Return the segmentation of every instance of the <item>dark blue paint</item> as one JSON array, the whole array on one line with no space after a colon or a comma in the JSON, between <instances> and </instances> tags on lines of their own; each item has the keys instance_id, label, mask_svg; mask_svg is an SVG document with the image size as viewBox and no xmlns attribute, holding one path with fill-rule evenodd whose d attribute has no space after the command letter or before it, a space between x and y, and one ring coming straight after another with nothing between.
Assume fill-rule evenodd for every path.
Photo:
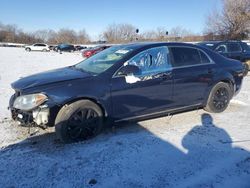
<instances>
[{"instance_id":1,"label":"dark blue paint","mask_svg":"<svg viewBox=\"0 0 250 188\"><path fill-rule=\"evenodd\" d=\"M139 44L131 44L133 51L127 56L120 60L105 72L95 76L88 73L77 70L71 67L62 68L26 77L17 81L12 84L13 89L20 91L21 95L42 92L46 94L49 98L47 103L51 111L50 122L53 124L56 115L62 106L71 102L82 99L89 99L95 102L101 106L107 117L117 120L124 118L129 118L135 116L140 116L150 114L156 114L157 112L190 106L197 107L203 107L206 103L211 88L218 82L223 81L230 83L235 87L234 92L237 93L241 87L242 79L239 75L243 70L242 64L237 61L228 59L206 48L190 44L176 43L141 43ZM199 66L178 68L168 71L154 79L130 84L126 83L125 78L121 77L112 78L113 74L128 60L138 53L146 49L160 46L175 46L192 47L200 49L206 52L215 63ZM11 108L15 97L12 97L10 104Z\"/></svg>"}]
</instances>

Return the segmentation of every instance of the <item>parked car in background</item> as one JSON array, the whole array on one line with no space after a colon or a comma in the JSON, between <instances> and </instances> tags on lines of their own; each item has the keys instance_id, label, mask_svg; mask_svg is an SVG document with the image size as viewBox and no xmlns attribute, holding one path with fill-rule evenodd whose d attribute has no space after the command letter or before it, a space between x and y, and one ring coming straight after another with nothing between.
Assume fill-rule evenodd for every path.
<instances>
[{"instance_id":1,"label":"parked car in background","mask_svg":"<svg viewBox=\"0 0 250 188\"><path fill-rule=\"evenodd\" d=\"M250 70L250 49L246 42L239 41L210 41L206 42L198 43L200 45L210 48L210 49L219 53L224 56L229 58L238 60L246 64L242 64L247 68L245 69Z\"/></svg>"},{"instance_id":2,"label":"parked car in background","mask_svg":"<svg viewBox=\"0 0 250 188\"><path fill-rule=\"evenodd\" d=\"M50 51L49 46L47 44L41 43L36 43L32 45L25 46L25 50L30 52L31 51L42 51L47 52L45 51Z\"/></svg>"},{"instance_id":3,"label":"parked car in background","mask_svg":"<svg viewBox=\"0 0 250 188\"><path fill-rule=\"evenodd\" d=\"M53 50L54 52L54 49L58 46L56 45L49 45L49 49L52 51Z\"/></svg>"},{"instance_id":4,"label":"parked car in background","mask_svg":"<svg viewBox=\"0 0 250 188\"><path fill-rule=\"evenodd\" d=\"M110 47L111 46L97 46L92 48L91 48L83 51L82 54L82 55L84 58L88 58L93 55L106 49Z\"/></svg>"},{"instance_id":5,"label":"parked car in background","mask_svg":"<svg viewBox=\"0 0 250 188\"><path fill-rule=\"evenodd\" d=\"M130 44L114 46L90 57L75 65L29 76L12 83L15 94L11 97L9 105L13 119L19 121L21 125L40 126L44 127L49 126L55 126L56 132L59 138L65 142L79 141L93 137L101 131L105 125L105 122L116 123L123 121L135 121L172 114L195 109L203 108L208 111L216 113L223 112L227 107L232 97L240 91L243 79L243 66L239 61L226 58L206 48L195 45L180 43L138 43L134 44Z\"/></svg>"},{"instance_id":6,"label":"parked car in background","mask_svg":"<svg viewBox=\"0 0 250 188\"><path fill-rule=\"evenodd\" d=\"M74 46L75 45L67 44L59 44L55 49L56 51L60 53L61 52L74 52L76 50Z\"/></svg>"},{"instance_id":7,"label":"parked car in background","mask_svg":"<svg viewBox=\"0 0 250 188\"><path fill-rule=\"evenodd\" d=\"M80 51L87 48L88 47L84 46L76 45L75 48L76 51Z\"/></svg>"}]
</instances>

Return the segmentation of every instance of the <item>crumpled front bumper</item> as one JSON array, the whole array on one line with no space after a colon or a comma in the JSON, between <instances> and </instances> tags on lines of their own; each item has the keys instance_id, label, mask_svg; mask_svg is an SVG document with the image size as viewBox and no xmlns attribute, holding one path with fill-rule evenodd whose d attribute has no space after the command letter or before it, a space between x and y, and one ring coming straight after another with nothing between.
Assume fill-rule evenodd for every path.
<instances>
[{"instance_id":1,"label":"crumpled front bumper","mask_svg":"<svg viewBox=\"0 0 250 188\"><path fill-rule=\"evenodd\" d=\"M10 98L9 105L9 109L11 112L12 119L19 122L21 126L38 126L44 128L45 128L48 126L53 126L54 124L55 115L57 110L55 110L55 105L53 105L49 102L47 101L43 104L29 111L26 111L14 108L13 105L15 100L18 96L19 95L15 94Z\"/></svg>"}]
</instances>

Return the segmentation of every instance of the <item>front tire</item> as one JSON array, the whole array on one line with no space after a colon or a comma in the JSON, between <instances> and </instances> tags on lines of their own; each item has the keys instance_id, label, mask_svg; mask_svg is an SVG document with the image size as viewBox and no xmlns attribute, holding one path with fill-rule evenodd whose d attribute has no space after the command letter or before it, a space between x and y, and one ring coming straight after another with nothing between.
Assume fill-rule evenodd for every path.
<instances>
[{"instance_id":1,"label":"front tire","mask_svg":"<svg viewBox=\"0 0 250 188\"><path fill-rule=\"evenodd\" d=\"M65 105L59 112L56 118L55 123L55 128L57 136L61 141L65 143L69 143L76 142L88 139L93 137L100 133L103 127L103 114L101 108L96 104L91 101L87 100L80 100L75 102L68 105Z\"/></svg>"},{"instance_id":2,"label":"front tire","mask_svg":"<svg viewBox=\"0 0 250 188\"><path fill-rule=\"evenodd\" d=\"M32 50L29 48L25 48L26 51L29 52Z\"/></svg>"},{"instance_id":3,"label":"front tire","mask_svg":"<svg viewBox=\"0 0 250 188\"><path fill-rule=\"evenodd\" d=\"M209 95L207 103L204 109L205 110L209 112L215 113L219 113L225 111L229 104L230 100L232 97L232 91L229 85L229 84L223 82L219 82L213 87Z\"/></svg>"}]
</instances>

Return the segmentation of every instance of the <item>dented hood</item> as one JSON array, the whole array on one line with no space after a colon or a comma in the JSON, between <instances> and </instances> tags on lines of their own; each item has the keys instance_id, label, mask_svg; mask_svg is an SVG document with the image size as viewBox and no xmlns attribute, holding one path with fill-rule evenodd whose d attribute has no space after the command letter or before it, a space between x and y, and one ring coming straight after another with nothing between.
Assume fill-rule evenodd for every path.
<instances>
[{"instance_id":1,"label":"dented hood","mask_svg":"<svg viewBox=\"0 0 250 188\"><path fill-rule=\"evenodd\" d=\"M65 67L67 68L62 68L44 72L36 74L26 77L22 78L11 84L12 88L16 90L22 90L30 88L53 83L60 82L77 79L83 78L91 76L89 73L78 70L73 67Z\"/></svg>"}]
</instances>

